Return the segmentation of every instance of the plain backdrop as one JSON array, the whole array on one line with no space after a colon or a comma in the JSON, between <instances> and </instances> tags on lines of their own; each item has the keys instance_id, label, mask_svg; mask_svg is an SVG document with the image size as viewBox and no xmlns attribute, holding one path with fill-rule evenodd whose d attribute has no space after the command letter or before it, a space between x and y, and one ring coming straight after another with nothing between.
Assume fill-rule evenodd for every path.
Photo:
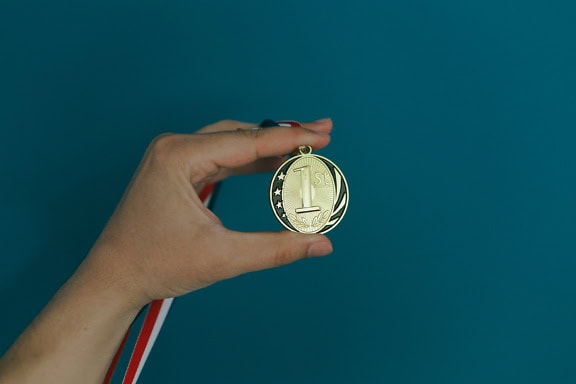
<instances>
[{"instance_id":1,"label":"plain backdrop","mask_svg":"<svg viewBox=\"0 0 576 384\"><path fill-rule=\"evenodd\" d=\"M575 383L576 338L576 48L576 3L567 0L353 1L304 0L191 1L69 0L39 1L1 0L0 13L0 353L5 350L82 260L113 210L151 138L162 132L192 132L204 125L225 118L257 122L265 118L307 120L332 116L335 126L331 145L320 153L338 164L348 179L351 194L348 215L330 235L336 251L329 258L308 260L280 269L245 275L177 299L139 383L423 383ZM268 204L269 175L253 175L224 182L214 210L227 226L237 230L281 230Z\"/></svg>"}]
</instances>

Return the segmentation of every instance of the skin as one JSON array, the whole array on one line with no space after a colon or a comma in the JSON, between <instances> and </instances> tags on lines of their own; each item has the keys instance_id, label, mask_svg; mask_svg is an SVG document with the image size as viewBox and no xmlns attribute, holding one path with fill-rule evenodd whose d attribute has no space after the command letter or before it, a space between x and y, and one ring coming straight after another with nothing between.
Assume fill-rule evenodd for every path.
<instances>
[{"instance_id":1,"label":"skin","mask_svg":"<svg viewBox=\"0 0 576 384\"><path fill-rule=\"evenodd\" d=\"M193 134L167 134L159 136L151 143L115 212L85 259L76 271L0 360L0 384L20 383L101 383L116 350L129 326L142 307L155 299L180 296L243 273L281 266L307 257L322 256L332 253L332 245L326 236L293 233L288 231L244 233L227 230L214 214L204 207L197 194L204 184L235 175L274 170L282 161L282 156L301 145L309 145L316 149L324 148L330 141L331 120L324 119L304 124L302 128L277 127L260 130L251 129L255 124L227 120L210 125Z\"/></svg>"}]
</instances>

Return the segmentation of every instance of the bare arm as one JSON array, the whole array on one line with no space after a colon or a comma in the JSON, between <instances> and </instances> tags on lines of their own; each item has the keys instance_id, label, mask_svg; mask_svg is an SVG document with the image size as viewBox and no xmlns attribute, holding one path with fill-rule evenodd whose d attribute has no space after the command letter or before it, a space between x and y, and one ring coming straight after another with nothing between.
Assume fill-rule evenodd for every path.
<instances>
[{"instance_id":1,"label":"bare arm","mask_svg":"<svg viewBox=\"0 0 576 384\"><path fill-rule=\"evenodd\" d=\"M248 129L252 124L230 121L219 122L190 135L165 135L156 139L149 148L115 212L84 262L0 360L0 383L101 383L111 360L127 329L140 309L152 300L182 295L219 281L252 271L279 266L310 256L323 256L333 251L330 241L324 235L304 235L285 231L274 233L243 233L231 231L222 226L220 220L203 206L196 193L205 183L220 180L230 175L271 170L279 164L280 156L301 145L321 148L328 144L332 124L330 120L304 124L304 128L274 128L258 131Z\"/></svg>"}]
</instances>

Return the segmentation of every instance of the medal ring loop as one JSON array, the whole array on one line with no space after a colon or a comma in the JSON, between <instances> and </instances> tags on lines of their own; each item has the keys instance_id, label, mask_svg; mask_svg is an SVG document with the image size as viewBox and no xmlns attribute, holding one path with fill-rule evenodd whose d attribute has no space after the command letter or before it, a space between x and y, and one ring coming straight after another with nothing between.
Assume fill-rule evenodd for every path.
<instances>
[{"instance_id":1,"label":"medal ring loop","mask_svg":"<svg viewBox=\"0 0 576 384\"><path fill-rule=\"evenodd\" d=\"M299 146L298 151L299 154L302 155L306 155L312 153L312 147L308 145L304 145L306 146Z\"/></svg>"}]
</instances>

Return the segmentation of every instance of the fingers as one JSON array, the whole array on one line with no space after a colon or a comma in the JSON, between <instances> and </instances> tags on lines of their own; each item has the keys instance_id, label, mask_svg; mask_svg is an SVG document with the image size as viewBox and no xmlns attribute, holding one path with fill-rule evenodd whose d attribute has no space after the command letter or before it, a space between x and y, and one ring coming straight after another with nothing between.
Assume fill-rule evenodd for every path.
<instances>
[{"instance_id":1,"label":"fingers","mask_svg":"<svg viewBox=\"0 0 576 384\"><path fill-rule=\"evenodd\" d=\"M319 234L303 234L286 231L280 232L262 232L250 233L230 232L231 236L229 245L233 251L230 256L231 273L236 274L240 274L258 270L272 268L288 264L304 258L311 257L325 256L331 253L333 249L330 241L326 236Z\"/></svg>"},{"instance_id":2,"label":"fingers","mask_svg":"<svg viewBox=\"0 0 576 384\"><path fill-rule=\"evenodd\" d=\"M205 127L196 134L186 135L162 135L156 138L149 149L147 158L153 162L169 164L185 165L192 184L197 187L208 181L217 181L231 174L242 174L272 170L281 163L279 158L301 146L306 145L311 146L315 151L324 147L331 141L329 134L332 128L332 121L328 119L323 119L315 122L305 123L303 127L275 127L263 129L253 129L255 124L230 120L225 120Z\"/></svg>"},{"instance_id":3,"label":"fingers","mask_svg":"<svg viewBox=\"0 0 576 384\"><path fill-rule=\"evenodd\" d=\"M205 159L209 159L219 167L234 168L244 166L262 158L281 156L291 152L300 146L308 145L315 149L324 148L330 141L330 135L316 132L305 128L289 127L276 127L266 129L215 133L202 146L195 149Z\"/></svg>"},{"instance_id":4,"label":"fingers","mask_svg":"<svg viewBox=\"0 0 576 384\"><path fill-rule=\"evenodd\" d=\"M225 131L234 131L240 129L248 129L258 127L258 124L252 123L233 120L222 120L215 123L206 126L195 132L200 134L211 133Z\"/></svg>"},{"instance_id":5,"label":"fingers","mask_svg":"<svg viewBox=\"0 0 576 384\"><path fill-rule=\"evenodd\" d=\"M258 124L249 122L245 122L227 119L228 120L222 120L204 127L195 132L201 134L225 131L234 131L240 129L250 129L257 128ZM302 123L302 126L307 129L321 133L329 134L332 130L333 124L331 118L325 118L314 121Z\"/></svg>"},{"instance_id":6,"label":"fingers","mask_svg":"<svg viewBox=\"0 0 576 384\"><path fill-rule=\"evenodd\" d=\"M303 127L320 133L329 134L331 133L333 127L333 123L331 119L329 118L323 118L325 119L321 119L311 122L307 122L302 124Z\"/></svg>"},{"instance_id":7,"label":"fingers","mask_svg":"<svg viewBox=\"0 0 576 384\"><path fill-rule=\"evenodd\" d=\"M237 175L242 175L268 172L276 170L285 160L285 158L280 156L276 157L259 159L254 162L244 166L236 168L222 168L218 170L218 172L209 177L204 179L201 183L195 185L195 190L200 191L206 183L211 183L220 181L230 176Z\"/></svg>"},{"instance_id":8,"label":"fingers","mask_svg":"<svg viewBox=\"0 0 576 384\"><path fill-rule=\"evenodd\" d=\"M265 172L272 171L278 168L286 159L282 156L271 157L259 159L252 163L242 167L226 169L222 169L212 181L218 181L232 175L239 175ZM331 132L333 126L332 119L326 118L311 122L303 123L303 127L310 130L318 133L327 134ZM245 129L254 129L254 125L251 123L246 123L230 120L226 120L210 126L212 130L226 130L231 131L245 128L238 128L234 129L234 127L249 127Z\"/></svg>"}]
</instances>

